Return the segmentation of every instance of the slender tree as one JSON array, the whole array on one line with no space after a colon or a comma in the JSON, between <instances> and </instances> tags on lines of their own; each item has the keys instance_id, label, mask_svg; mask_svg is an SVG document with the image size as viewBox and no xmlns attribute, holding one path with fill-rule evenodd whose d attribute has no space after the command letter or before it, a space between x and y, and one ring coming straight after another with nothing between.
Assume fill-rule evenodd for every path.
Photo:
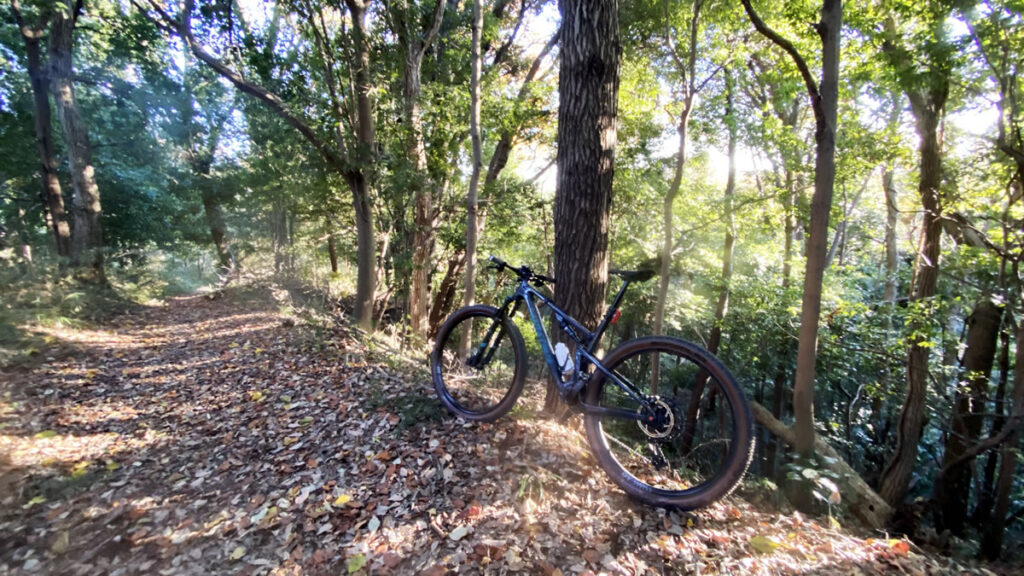
<instances>
[{"instance_id":1,"label":"slender tree","mask_svg":"<svg viewBox=\"0 0 1024 576\"><path fill-rule=\"evenodd\" d=\"M464 295L464 305L469 306L474 303L475 293L475 278L478 235L478 202L479 184L482 167L482 147L480 125L480 87L482 63L481 52L481 39L483 20L482 0L473 0L472 19L472 44L470 90L471 97L470 112L470 136L472 147L472 163L470 179L466 202L467 213L466 230L466 250L465 254L466 268Z\"/></svg>"},{"instance_id":2,"label":"slender tree","mask_svg":"<svg viewBox=\"0 0 1024 576\"><path fill-rule=\"evenodd\" d=\"M897 82L909 101L919 139L919 176L918 189L923 209L923 224L911 295L921 314L925 313L937 291L942 231L942 169L941 124L949 93L954 56L945 29L951 6L939 3L925 9L922 16L930 38L922 49L925 58L923 68L913 65L918 60L903 43L893 15L886 20L881 35L882 55L895 75ZM903 501L913 473L926 410L926 400L931 342L925 335L911 338L907 353L907 390L898 421L896 449L883 471L879 484L879 494L894 506ZM926 333L925 319L919 316L914 319L913 329L916 334Z\"/></svg>"},{"instance_id":3,"label":"slender tree","mask_svg":"<svg viewBox=\"0 0 1024 576\"><path fill-rule=\"evenodd\" d=\"M56 252L60 257L69 257L71 250L71 234L65 209L62 189L57 171L57 162L51 124L51 111L49 99L48 80L42 55L41 42L46 32L46 26L49 15L46 11L40 11L37 26L30 26L26 23L18 0L11 0L11 7L25 45L27 65L33 96L34 118L37 152L40 160L43 195L47 208L48 223L53 235Z\"/></svg>"},{"instance_id":4,"label":"slender tree","mask_svg":"<svg viewBox=\"0 0 1024 576\"><path fill-rule=\"evenodd\" d=\"M408 181L414 200L414 226L412 268L409 299L409 322L411 334L414 340L422 340L427 334L429 283L429 274L435 234L434 184L427 171L427 153L423 132L423 123L421 115L422 67L424 57L437 36L443 20L445 0L436 0L432 20L427 30L422 30L419 21L419 8L414 1L398 0L390 5L396 35L404 52L402 71L403 83L403 121L405 128L405 148L406 158L412 169L412 176Z\"/></svg>"},{"instance_id":5,"label":"slender tree","mask_svg":"<svg viewBox=\"0 0 1024 576\"><path fill-rule=\"evenodd\" d=\"M814 189L812 201L800 327L797 369L794 386L794 404L796 441L795 448L801 455L810 452L814 445L813 396L822 287L827 255L828 227L835 176L835 141L838 104L839 57L840 35L842 24L842 0L824 0L820 20L815 27L822 44L822 72L820 84L815 80L803 58L793 44L766 25L754 9L750 0L742 0L745 10L758 31L789 54L800 71L814 112L816 153Z\"/></svg>"}]
</instances>

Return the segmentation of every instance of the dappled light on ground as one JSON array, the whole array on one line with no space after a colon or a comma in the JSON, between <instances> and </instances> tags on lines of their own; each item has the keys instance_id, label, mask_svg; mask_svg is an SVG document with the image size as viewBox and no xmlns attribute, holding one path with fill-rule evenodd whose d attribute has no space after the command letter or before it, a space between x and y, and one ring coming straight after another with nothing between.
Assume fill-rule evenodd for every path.
<instances>
[{"instance_id":1,"label":"dappled light on ground","mask_svg":"<svg viewBox=\"0 0 1024 576\"><path fill-rule=\"evenodd\" d=\"M435 400L423 360L366 345L344 329L282 322L272 298L236 300L195 297L118 318L103 330L61 330L52 336L76 344L81 352L4 376L0 414L0 572L71 574L236 574L389 574L422 573L645 574L960 573L960 568L923 554L904 540L858 538L824 520L761 511L735 496L693 515L634 505L606 480L589 454L578 417L561 424L541 417L544 382L529 381L521 405L494 425L470 425L450 418Z\"/></svg>"}]
</instances>

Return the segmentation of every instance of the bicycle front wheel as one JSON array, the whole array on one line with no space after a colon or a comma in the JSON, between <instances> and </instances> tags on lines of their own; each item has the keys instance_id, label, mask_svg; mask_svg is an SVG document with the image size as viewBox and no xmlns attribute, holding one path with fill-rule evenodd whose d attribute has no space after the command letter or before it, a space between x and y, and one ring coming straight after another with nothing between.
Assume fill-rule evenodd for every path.
<instances>
[{"instance_id":1,"label":"bicycle front wheel","mask_svg":"<svg viewBox=\"0 0 1024 576\"><path fill-rule=\"evenodd\" d=\"M615 483L630 496L650 505L689 510L703 508L728 494L737 486L750 463L753 453L753 421L748 404L741 390L727 369L710 353L691 343L669 337L645 337L624 343L610 353L601 363L623 382L622 386L598 372L587 390L586 403L607 409L585 415L585 428L589 444L600 465Z\"/></svg>"},{"instance_id":2,"label":"bicycle front wheel","mask_svg":"<svg viewBox=\"0 0 1024 576\"><path fill-rule=\"evenodd\" d=\"M499 317L497 309L491 306L477 305L463 308L454 312L438 330L435 346L431 355L432 377L437 395L448 410L457 416L472 421L490 422L507 413L514 405L523 389L527 370L525 346L521 335L511 319Z\"/></svg>"}]
</instances>

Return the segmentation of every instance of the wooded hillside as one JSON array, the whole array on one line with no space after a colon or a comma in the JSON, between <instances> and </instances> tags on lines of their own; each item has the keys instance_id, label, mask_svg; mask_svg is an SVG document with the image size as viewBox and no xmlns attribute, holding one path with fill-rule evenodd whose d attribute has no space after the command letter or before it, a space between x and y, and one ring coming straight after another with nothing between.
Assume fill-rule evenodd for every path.
<instances>
[{"instance_id":1,"label":"wooded hillside","mask_svg":"<svg viewBox=\"0 0 1024 576\"><path fill-rule=\"evenodd\" d=\"M721 357L756 405L758 449L745 483L807 513L908 535L920 543L990 560L1016 558L1024 533L1024 477L1020 473L1024 398L1024 220L1023 3L1012 1L725 2L718 0L379 0L173 0L2 0L0 21L0 366L35 365L60 343L53 327L80 326L111 311L228 285L270 281L318 293L358 339L380 333L410 350L425 351L443 320L463 303L499 303L511 288L483 266L489 253L561 279L555 299L592 322L617 288L607 268L658 270L659 279L633 287L606 346L655 332L695 341ZM551 394L545 411L562 411Z\"/></svg>"}]
</instances>

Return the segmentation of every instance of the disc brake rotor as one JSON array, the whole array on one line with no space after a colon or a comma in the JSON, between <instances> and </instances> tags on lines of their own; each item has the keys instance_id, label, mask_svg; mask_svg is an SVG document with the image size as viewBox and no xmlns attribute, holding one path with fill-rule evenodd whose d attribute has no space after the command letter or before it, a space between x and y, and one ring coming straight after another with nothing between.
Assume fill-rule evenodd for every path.
<instances>
[{"instance_id":1,"label":"disc brake rotor","mask_svg":"<svg viewBox=\"0 0 1024 576\"><path fill-rule=\"evenodd\" d=\"M676 420L674 412L671 405L662 398L653 398L650 407L650 414L648 418L639 420L638 424L640 428L649 438L657 440L665 439L671 436L675 429Z\"/></svg>"}]
</instances>

